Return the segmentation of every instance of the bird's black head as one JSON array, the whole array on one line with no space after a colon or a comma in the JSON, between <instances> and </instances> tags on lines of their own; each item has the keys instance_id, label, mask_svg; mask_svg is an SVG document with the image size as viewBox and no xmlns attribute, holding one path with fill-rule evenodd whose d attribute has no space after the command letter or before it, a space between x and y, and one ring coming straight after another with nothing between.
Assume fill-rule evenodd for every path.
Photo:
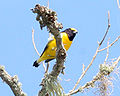
<instances>
[{"instance_id":1,"label":"bird's black head","mask_svg":"<svg viewBox=\"0 0 120 96\"><path fill-rule=\"evenodd\" d=\"M62 32L66 32L68 35L69 40L72 41L76 35L78 33L76 29L72 28L69 28L65 30Z\"/></svg>"}]
</instances>

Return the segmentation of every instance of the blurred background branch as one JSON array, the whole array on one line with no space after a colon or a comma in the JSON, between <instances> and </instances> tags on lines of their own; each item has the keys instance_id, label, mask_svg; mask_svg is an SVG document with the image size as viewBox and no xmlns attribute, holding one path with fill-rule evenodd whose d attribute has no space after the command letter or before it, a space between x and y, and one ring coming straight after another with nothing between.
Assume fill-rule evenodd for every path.
<instances>
[{"instance_id":1,"label":"blurred background branch","mask_svg":"<svg viewBox=\"0 0 120 96\"><path fill-rule=\"evenodd\" d=\"M120 8L119 0L117 0L118 8Z\"/></svg>"}]
</instances>

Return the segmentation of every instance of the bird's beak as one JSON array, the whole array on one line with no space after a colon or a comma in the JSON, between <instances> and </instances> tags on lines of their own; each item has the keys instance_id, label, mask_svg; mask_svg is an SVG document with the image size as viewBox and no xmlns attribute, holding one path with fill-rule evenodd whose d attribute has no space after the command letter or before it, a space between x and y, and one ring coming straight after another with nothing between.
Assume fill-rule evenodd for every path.
<instances>
[{"instance_id":1,"label":"bird's beak","mask_svg":"<svg viewBox=\"0 0 120 96\"><path fill-rule=\"evenodd\" d=\"M76 34L79 32L77 31L72 32Z\"/></svg>"}]
</instances>

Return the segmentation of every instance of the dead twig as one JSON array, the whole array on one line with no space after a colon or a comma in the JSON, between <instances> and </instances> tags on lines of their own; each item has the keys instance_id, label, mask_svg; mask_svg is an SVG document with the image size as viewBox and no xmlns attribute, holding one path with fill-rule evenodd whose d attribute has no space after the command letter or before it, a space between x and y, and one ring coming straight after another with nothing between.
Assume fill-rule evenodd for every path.
<instances>
[{"instance_id":1,"label":"dead twig","mask_svg":"<svg viewBox=\"0 0 120 96\"><path fill-rule=\"evenodd\" d=\"M48 61L47 66L45 73L48 73L49 64L50 64Z\"/></svg>"},{"instance_id":2,"label":"dead twig","mask_svg":"<svg viewBox=\"0 0 120 96\"><path fill-rule=\"evenodd\" d=\"M34 29L32 29L32 39L33 45L35 50L38 55L39 57L40 55L36 47L34 40Z\"/></svg>"},{"instance_id":3,"label":"dead twig","mask_svg":"<svg viewBox=\"0 0 120 96\"><path fill-rule=\"evenodd\" d=\"M46 67L44 62L42 62L44 70L46 71Z\"/></svg>"},{"instance_id":4,"label":"dead twig","mask_svg":"<svg viewBox=\"0 0 120 96\"><path fill-rule=\"evenodd\" d=\"M117 0L117 3L119 9L120 7L119 0Z\"/></svg>"},{"instance_id":5,"label":"dead twig","mask_svg":"<svg viewBox=\"0 0 120 96\"><path fill-rule=\"evenodd\" d=\"M115 61L109 66L105 64L101 64L100 66L100 70L97 74L97 75L92 78L94 79L88 82L84 85L83 86L79 86L79 88L78 89L71 92L67 94L65 94L65 96L69 96L75 94L79 92L81 92L85 89L87 88L87 89L91 87L94 87L95 82L100 81L103 76L108 76L112 71L113 73L113 71L116 67L118 64L120 60L120 56L115 60L117 61Z\"/></svg>"},{"instance_id":6,"label":"dead twig","mask_svg":"<svg viewBox=\"0 0 120 96\"><path fill-rule=\"evenodd\" d=\"M83 73L85 69L85 65L83 63L82 71Z\"/></svg>"},{"instance_id":7,"label":"dead twig","mask_svg":"<svg viewBox=\"0 0 120 96\"><path fill-rule=\"evenodd\" d=\"M111 39L108 39L107 45L108 49L107 47L107 52L105 60L104 59L104 64L106 64L107 58L108 60L109 52L109 46L108 48L109 44L109 40Z\"/></svg>"},{"instance_id":8,"label":"dead twig","mask_svg":"<svg viewBox=\"0 0 120 96\"><path fill-rule=\"evenodd\" d=\"M105 50L110 47L114 44L116 43L114 42L117 42L120 38L120 36L118 36L111 44L106 47L102 49L98 50L98 52Z\"/></svg>"},{"instance_id":9,"label":"dead twig","mask_svg":"<svg viewBox=\"0 0 120 96\"><path fill-rule=\"evenodd\" d=\"M84 76L90 67L93 63L93 62L95 59L99 51L98 51L104 40L109 30L110 26L110 14L108 10L108 25L107 29L103 38L99 44L97 49L90 63L85 70L81 75L77 82L73 88L70 92L71 93L72 93L80 82L81 80Z\"/></svg>"},{"instance_id":10,"label":"dead twig","mask_svg":"<svg viewBox=\"0 0 120 96\"><path fill-rule=\"evenodd\" d=\"M99 45L101 45L103 42L109 30L110 26L110 12L108 10L108 26L105 34L102 40Z\"/></svg>"}]
</instances>

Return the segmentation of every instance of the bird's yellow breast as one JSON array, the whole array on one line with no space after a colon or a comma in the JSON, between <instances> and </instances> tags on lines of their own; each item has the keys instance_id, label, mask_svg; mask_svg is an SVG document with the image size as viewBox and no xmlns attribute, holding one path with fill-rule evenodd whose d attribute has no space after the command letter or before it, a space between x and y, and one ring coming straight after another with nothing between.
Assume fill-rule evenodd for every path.
<instances>
[{"instance_id":1,"label":"bird's yellow breast","mask_svg":"<svg viewBox=\"0 0 120 96\"><path fill-rule=\"evenodd\" d=\"M53 40L49 41L46 48L42 54L42 56L38 59L38 63L45 60L50 59L54 59L56 55L56 41L54 37ZM69 40L68 35L64 32L62 32L61 35L62 37L62 41L65 49L68 50L70 47L72 43L73 42Z\"/></svg>"}]
</instances>

